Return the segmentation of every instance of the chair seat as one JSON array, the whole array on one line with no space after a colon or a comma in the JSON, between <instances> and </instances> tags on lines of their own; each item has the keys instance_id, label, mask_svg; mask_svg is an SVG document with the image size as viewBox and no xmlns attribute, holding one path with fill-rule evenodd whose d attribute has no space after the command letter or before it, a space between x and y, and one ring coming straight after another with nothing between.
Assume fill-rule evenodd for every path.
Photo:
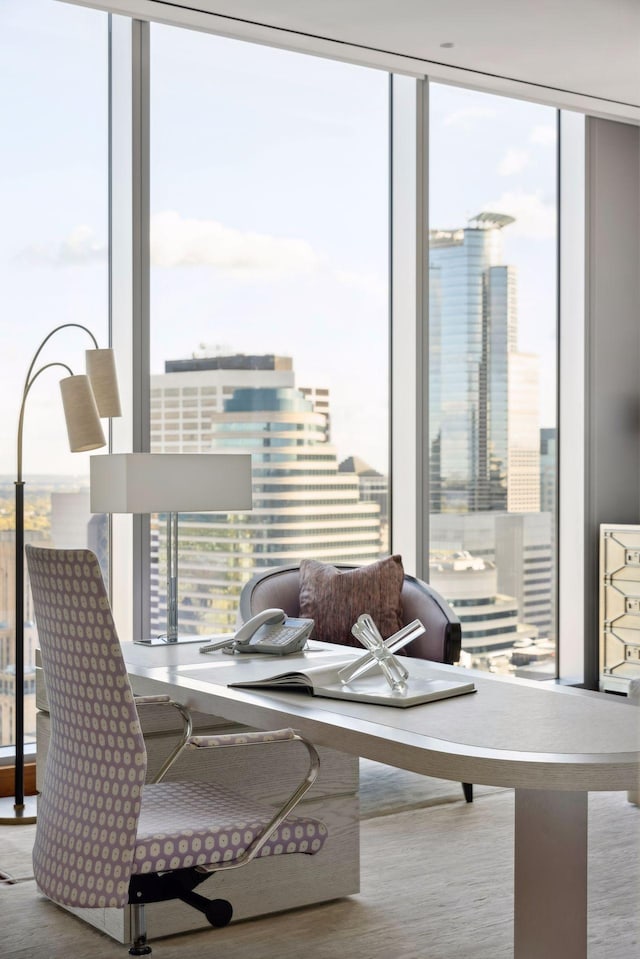
<instances>
[{"instance_id":1,"label":"chair seat","mask_svg":"<svg viewBox=\"0 0 640 959\"><path fill-rule=\"evenodd\" d=\"M165 783L144 786L132 873L152 873L236 860L263 830L274 814L274 809L267 804L248 799L220 785L197 782ZM259 857L297 852L313 855L321 849L327 837L327 828L320 820L297 816L288 818L276 831L260 851Z\"/></svg>"}]
</instances>

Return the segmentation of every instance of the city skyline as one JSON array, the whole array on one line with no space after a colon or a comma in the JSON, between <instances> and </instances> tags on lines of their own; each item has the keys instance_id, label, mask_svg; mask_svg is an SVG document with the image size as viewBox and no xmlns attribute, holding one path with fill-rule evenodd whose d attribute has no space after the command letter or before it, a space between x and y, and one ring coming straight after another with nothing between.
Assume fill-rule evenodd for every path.
<instances>
[{"instance_id":1,"label":"city skyline","mask_svg":"<svg viewBox=\"0 0 640 959\"><path fill-rule=\"evenodd\" d=\"M364 481L337 466L349 458L363 461L389 480L390 416L389 351L389 77L387 72L153 23L150 27L150 375L163 375L164 363L223 343L236 353L289 356L296 376L283 389L301 388L319 416L321 403L330 396L331 476L336 488L349 487L350 500L371 516L385 500L384 484L366 501ZM0 329L5 347L0 365L5 393L4 415L0 423L0 476L14 477L18 412L26 371L37 345L55 327L69 322L89 326L103 347L109 332L109 109L108 17L104 12L45 0L0 4L0 106L5 122L5 147L0 158L0 200L5 228L0 236ZM491 308L507 330L517 317L517 350L511 349L511 369L519 365L520 391L498 430L488 405L481 413L488 442L484 464L501 462L497 488L520 468L527 483L542 484L534 475L543 445L544 503L554 502L556 374L557 112L550 107L437 83L428 83L428 230L462 232L481 213L508 218L503 254L493 266ZM543 629L552 618L542 606L554 603L553 544L544 513L502 513L497 509L536 508L522 486L521 497L462 503L463 508L492 507L493 528L485 525L482 513L468 512L455 529L446 522L431 523L447 548L477 546L483 562L503 562L494 579L507 597L511 618L518 604ZM43 476L57 484L88 483L88 455L69 453L55 372L43 376L30 393L23 441L27 504ZM64 330L43 353L42 362L65 361L76 373L84 368L85 337L77 330ZM511 458L514 416L530 432L525 457ZM540 389L536 387L526 355L539 357ZM509 579L517 537L522 538L517 577ZM123 394L129 403L131 382L123 382Z\"/></svg>"},{"instance_id":2,"label":"city skyline","mask_svg":"<svg viewBox=\"0 0 640 959\"><path fill-rule=\"evenodd\" d=\"M383 550L379 503L361 499L358 475L342 472L328 431L331 420L330 394L324 388L312 399L295 386L295 369L289 356L234 355L165 362L166 372L151 377L151 452L194 453L227 449L252 455L252 510L210 515L185 515L181 519L179 601L184 630L223 633L234 628L241 586L259 569L298 561L301 556L327 561L365 564L379 558ZM151 571L152 629L162 629L165 619L165 589L161 566L163 525L159 524Z\"/></svg>"},{"instance_id":3,"label":"city skyline","mask_svg":"<svg viewBox=\"0 0 640 959\"><path fill-rule=\"evenodd\" d=\"M388 366L387 347L387 117L388 76L378 71L153 24L152 33L152 372L159 372L165 356L186 355L200 343L227 343L240 352L291 352L301 382L327 384L334 399L334 437L341 458L356 452L380 471L387 471ZM7 147L0 161L6 228L0 241L0 272L5 304L0 319L7 346L2 368L7 390L6 414L0 426L0 473L11 474L21 379L38 340L60 321L86 322L104 342L107 328L107 71L106 14L42 0L0 7L0 97L7 122ZM458 228L480 209L498 210L518 220L505 246L505 261L518 267L522 349L543 357L542 397L554 396L554 353L555 110L523 102L432 83L430 98L431 228ZM62 414L53 401L58 384L53 373L32 391L25 440L25 464L29 474L80 474L83 456L67 454ZM81 367L84 344L72 337L54 352ZM20 317L26 334L17 340L8 336L14 317ZM553 426L553 410L546 400L541 426Z\"/></svg>"}]
</instances>

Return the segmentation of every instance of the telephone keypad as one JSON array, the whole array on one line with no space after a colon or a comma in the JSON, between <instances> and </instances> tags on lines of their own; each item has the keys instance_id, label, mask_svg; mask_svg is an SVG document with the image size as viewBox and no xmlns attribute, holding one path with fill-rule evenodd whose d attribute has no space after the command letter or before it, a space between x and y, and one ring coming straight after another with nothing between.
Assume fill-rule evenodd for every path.
<instances>
[{"instance_id":1,"label":"telephone keypad","mask_svg":"<svg viewBox=\"0 0 640 959\"><path fill-rule=\"evenodd\" d=\"M287 644L292 638L300 632L299 626L294 627L284 625L280 627L269 627L268 640L270 645L282 646ZM253 643L260 644L260 636L257 634L250 642L251 646Z\"/></svg>"}]
</instances>

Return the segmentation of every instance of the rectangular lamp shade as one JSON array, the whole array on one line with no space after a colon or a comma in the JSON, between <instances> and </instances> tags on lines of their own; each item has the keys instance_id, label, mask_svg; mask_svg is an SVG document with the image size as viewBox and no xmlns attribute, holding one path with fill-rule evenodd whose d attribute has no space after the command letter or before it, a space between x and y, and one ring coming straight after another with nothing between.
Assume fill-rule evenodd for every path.
<instances>
[{"instance_id":1,"label":"rectangular lamp shade","mask_svg":"<svg viewBox=\"0 0 640 959\"><path fill-rule=\"evenodd\" d=\"M133 513L218 511L248 510L252 508L251 455L226 453L170 454L133 453L90 456L90 512Z\"/></svg>"}]
</instances>

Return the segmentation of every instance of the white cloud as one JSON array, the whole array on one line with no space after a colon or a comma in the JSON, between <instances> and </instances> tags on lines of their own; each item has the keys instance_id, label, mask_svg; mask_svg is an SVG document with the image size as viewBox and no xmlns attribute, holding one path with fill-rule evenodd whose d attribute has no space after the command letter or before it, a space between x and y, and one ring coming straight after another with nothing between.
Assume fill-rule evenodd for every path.
<instances>
[{"instance_id":1,"label":"white cloud","mask_svg":"<svg viewBox=\"0 0 640 959\"><path fill-rule=\"evenodd\" d=\"M497 115L495 109L487 107L472 107L470 108L457 110L449 114L444 118L443 123L446 126L458 126L464 129L471 129L476 125L476 121L493 118Z\"/></svg>"},{"instance_id":2,"label":"white cloud","mask_svg":"<svg viewBox=\"0 0 640 959\"><path fill-rule=\"evenodd\" d=\"M388 292L388 286L384 278L372 272L364 273L353 271L338 270L334 273L336 280L348 288L377 298L386 296Z\"/></svg>"},{"instance_id":3,"label":"white cloud","mask_svg":"<svg viewBox=\"0 0 640 959\"><path fill-rule=\"evenodd\" d=\"M520 191L504 192L499 198L484 204L483 209L495 211L513 216L516 222L508 227L510 234L535 239L547 239L555 237L556 227L556 210L552 204L545 204L538 193L527 193Z\"/></svg>"},{"instance_id":4,"label":"white cloud","mask_svg":"<svg viewBox=\"0 0 640 959\"><path fill-rule=\"evenodd\" d=\"M167 268L182 266L210 266L232 276L282 276L312 272L318 268L321 259L306 240L243 231L228 227L217 221L185 218L173 211L164 211L151 217L150 244L152 265Z\"/></svg>"},{"instance_id":5,"label":"white cloud","mask_svg":"<svg viewBox=\"0 0 640 959\"><path fill-rule=\"evenodd\" d=\"M62 267L72 265L81 265L105 259L107 254L106 245L97 240L94 233L88 225L79 225L73 229L67 238L58 243L35 243L25 248L18 254L17 259L24 262L35 265L49 265L55 267Z\"/></svg>"},{"instance_id":6,"label":"white cloud","mask_svg":"<svg viewBox=\"0 0 640 959\"><path fill-rule=\"evenodd\" d=\"M514 148L509 148L500 162L498 166L498 173L502 176L509 176L520 172L528 165L529 159L529 153L525 150Z\"/></svg>"},{"instance_id":7,"label":"white cloud","mask_svg":"<svg viewBox=\"0 0 640 959\"><path fill-rule=\"evenodd\" d=\"M532 130L529 138L531 143L546 146L551 146L555 145L557 137L556 130L552 125L537 125Z\"/></svg>"}]
</instances>

